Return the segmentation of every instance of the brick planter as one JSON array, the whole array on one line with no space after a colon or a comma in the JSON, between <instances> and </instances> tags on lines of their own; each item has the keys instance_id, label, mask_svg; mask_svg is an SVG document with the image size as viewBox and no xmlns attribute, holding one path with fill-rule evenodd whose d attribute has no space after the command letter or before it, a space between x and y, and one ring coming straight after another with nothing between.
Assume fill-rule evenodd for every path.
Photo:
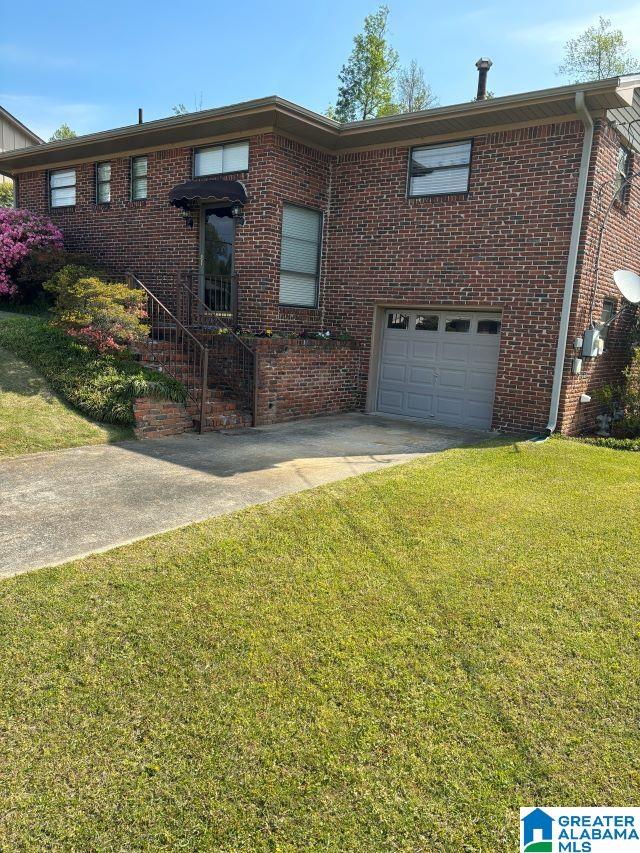
<instances>
[{"instance_id":1,"label":"brick planter","mask_svg":"<svg viewBox=\"0 0 640 853\"><path fill-rule=\"evenodd\" d=\"M355 341L301 339L282 339L256 338L250 342L255 350L258 364L256 425L264 425L319 415L340 413L362 409L363 402L359 387L361 364L361 346Z\"/></svg>"},{"instance_id":2,"label":"brick planter","mask_svg":"<svg viewBox=\"0 0 640 853\"><path fill-rule=\"evenodd\" d=\"M146 398L139 398L134 401L135 434L138 439L151 439L177 435L194 430L194 419L187 411L183 404L170 401L154 400Z\"/></svg>"}]
</instances>

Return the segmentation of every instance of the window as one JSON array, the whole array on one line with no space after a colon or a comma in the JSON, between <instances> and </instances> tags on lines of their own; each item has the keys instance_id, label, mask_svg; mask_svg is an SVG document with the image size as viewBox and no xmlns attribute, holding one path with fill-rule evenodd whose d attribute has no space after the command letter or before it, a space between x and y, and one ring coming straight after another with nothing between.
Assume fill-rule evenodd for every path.
<instances>
[{"instance_id":1,"label":"window","mask_svg":"<svg viewBox=\"0 0 640 853\"><path fill-rule=\"evenodd\" d=\"M445 331L450 332L467 333L470 329L470 319L457 318L455 319L451 319L446 322Z\"/></svg>"},{"instance_id":2,"label":"window","mask_svg":"<svg viewBox=\"0 0 640 853\"><path fill-rule=\"evenodd\" d=\"M620 146L618 153L616 169L616 178L614 187L616 200L623 204L626 203L630 184L629 180L631 173L632 157L630 152L625 146Z\"/></svg>"},{"instance_id":3,"label":"window","mask_svg":"<svg viewBox=\"0 0 640 853\"><path fill-rule=\"evenodd\" d=\"M111 163L106 162L96 164L96 202L99 204L105 204L111 201L110 185L111 179Z\"/></svg>"},{"instance_id":4,"label":"window","mask_svg":"<svg viewBox=\"0 0 640 853\"><path fill-rule=\"evenodd\" d=\"M194 177L200 176L246 171L248 166L249 143L246 141L221 145L196 150L194 162Z\"/></svg>"},{"instance_id":5,"label":"window","mask_svg":"<svg viewBox=\"0 0 640 853\"><path fill-rule=\"evenodd\" d=\"M607 339L610 326L604 324L609 323L616 314L617 306L615 300L611 299L604 299L603 301L600 322L601 325L600 336L606 349Z\"/></svg>"},{"instance_id":6,"label":"window","mask_svg":"<svg viewBox=\"0 0 640 853\"><path fill-rule=\"evenodd\" d=\"M76 173L75 169L65 169L51 172L49 177L50 193L50 208L73 206L76 202Z\"/></svg>"},{"instance_id":7,"label":"window","mask_svg":"<svg viewBox=\"0 0 640 853\"><path fill-rule=\"evenodd\" d=\"M133 157L131 163L131 200L143 200L147 198L147 188L148 160L147 156Z\"/></svg>"},{"instance_id":8,"label":"window","mask_svg":"<svg viewBox=\"0 0 640 853\"><path fill-rule=\"evenodd\" d=\"M285 203L283 211L280 287L280 304L304 307L316 307L319 275L319 262L322 227L322 214L317 211Z\"/></svg>"},{"instance_id":9,"label":"window","mask_svg":"<svg viewBox=\"0 0 640 853\"><path fill-rule=\"evenodd\" d=\"M488 334L495 335L499 334L501 326L501 322L497 320L487 319L478 320L477 329L477 334Z\"/></svg>"},{"instance_id":10,"label":"window","mask_svg":"<svg viewBox=\"0 0 640 853\"><path fill-rule=\"evenodd\" d=\"M437 331L439 326L439 319L438 315L417 315L415 323L415 330Z\"/></svg>"},{"instance_id":11,"label":"window","mask_svg":"<svg viewBox=\"0 0 640 853\"><path fill-rule=\"evenodd\" d=\"M467 193L469 186L471 147L471 140L466 141L413 148L410 153L409 176L409 196L425 196L455 193Z\"/></svg>"},{"instance_id":12,"label":"window","mask_svg":"<svg viewBox=\"0 0 640 853\"><path fill-rule=\"evenodd\" d=\"M392 329L399 329L403 330L408 328L408 315L400 313L392 313L388 315L387 328Z\"/></svg>"}]
</instances>

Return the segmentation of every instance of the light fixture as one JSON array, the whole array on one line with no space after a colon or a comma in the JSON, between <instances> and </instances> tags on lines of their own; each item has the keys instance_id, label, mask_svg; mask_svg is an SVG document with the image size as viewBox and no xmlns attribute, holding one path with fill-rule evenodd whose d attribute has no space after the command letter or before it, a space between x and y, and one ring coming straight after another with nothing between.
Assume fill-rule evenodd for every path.
<instances>
[{"instance_id":1,"label":"light fixture","mask_svg":"<svg viewBox=\"0 0 640 853\"><path fill-rule=\"evenodd\" d=\"M242 204L238 201L234 201L231 206L231 215L235 223L239 225L243 225L245 221L244 214L244 209Z\"/></svg>"},{"instance_id":2,"label":"light fixture","mask_svg":"<svg viewBox=\"0 0 640 853\"><path fill-rule=\"evenodd\" d=\"M180 209L180 215L184 222L186 227L193 228L193 213L188 207L184 207Z\"/></svg>"}]
</instances>

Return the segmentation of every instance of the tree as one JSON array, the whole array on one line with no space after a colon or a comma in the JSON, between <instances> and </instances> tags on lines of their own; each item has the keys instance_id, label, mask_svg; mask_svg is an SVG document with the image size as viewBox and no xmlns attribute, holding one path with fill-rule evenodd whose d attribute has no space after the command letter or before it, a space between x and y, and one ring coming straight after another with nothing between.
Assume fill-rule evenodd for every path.
<instances>
[{"instance_id":1,"label":"tree","mask_svg":"<svg viewBox=\"0 0 640 853\"><path fill-rule=\"evenodd\" d=\"M427 109L438 104L438 99L425 79L423 68L413 59L410 64L399 72L396 87L396 96L398 111L402 113L409 113Z\"/></svg>"},{"instance_id":2,"label":"tree","mask_svg":"<svg viewBox=\"0 0 640 853\"><path fill-rule=\"evenodd\" d=\"M176 115L186 115L192 111L186 107L184 103L180 102L180 103L172 107L172 112ZM203 107L203 96L202 91L198 96L194 95L194 107L193 111L201 111Z\"/></svg>"},{"instance_id":3,"label":"tree","mask_svg":"<svg viewBox=\"0 0 640 853\"><path fill-rule=\"evenodd\" d=\"M365 17L363 33L357 34L354 38L354 45L350 57L343 66L339 76L340 85L335 110L335 118L342 122L368 119L387 113L393 104L394 76L398 63L398 53L387 43L387 25L389 10L387 6L381 6L376 13Z\"/></svg>"},{"instance_id":4,"label":"tree","mask_svg":"<svg viewBox=\"0 0 640 853\"><path fill-rule=\"evenodd\" d=\"M77 134L64 122L52 135L49 140L51 142L55 141L66 140L76 138Z\"/></svg>"},{"instance_id":5,"label":"tree","mask_svg":"<svg viewBox=\"0 0 640 853\"><path fill-rule=\"evenodd\" d=\"M14 201L13 183L9 180L4 182L0 183L0 207L7 208L13 207Z\"/></svg>"},{"instance_id":6,"label":"tree","mask_svg":"<svg viewBox=\"0 0 640 853\"><path fill-rule=\"evenodd\" d=\"M581 35L566 42L564 60L558 69L558 74L571 79L575 82L582 82L607 78L631 72L638 68L638 62L630 53L627 43L621 30L612 28L611 20L600 16L598 25L587 28Z\"/></svg>"}]
</instances>

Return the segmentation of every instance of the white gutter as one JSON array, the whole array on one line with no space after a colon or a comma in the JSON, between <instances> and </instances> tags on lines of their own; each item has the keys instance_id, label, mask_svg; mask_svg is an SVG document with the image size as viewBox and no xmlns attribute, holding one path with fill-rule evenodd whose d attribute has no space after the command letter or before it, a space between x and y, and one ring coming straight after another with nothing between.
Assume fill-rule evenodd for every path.
<instances>
[{"instance_id":1,"label":"white gutter","mask_svg":"<svg viewBox=\"0 0 640 853\"><path fill-rule=\"evenodd\" d=\"M577 91L575 97L576 110L584 126L584 134L582 152L575 203L565 282L558 343L555 364L549 418L547 429L550 434L556 430L563 378L565 357L579 247L594 131L594 122L587 108L584 91Z\"/></svg>"}]
</instances>

